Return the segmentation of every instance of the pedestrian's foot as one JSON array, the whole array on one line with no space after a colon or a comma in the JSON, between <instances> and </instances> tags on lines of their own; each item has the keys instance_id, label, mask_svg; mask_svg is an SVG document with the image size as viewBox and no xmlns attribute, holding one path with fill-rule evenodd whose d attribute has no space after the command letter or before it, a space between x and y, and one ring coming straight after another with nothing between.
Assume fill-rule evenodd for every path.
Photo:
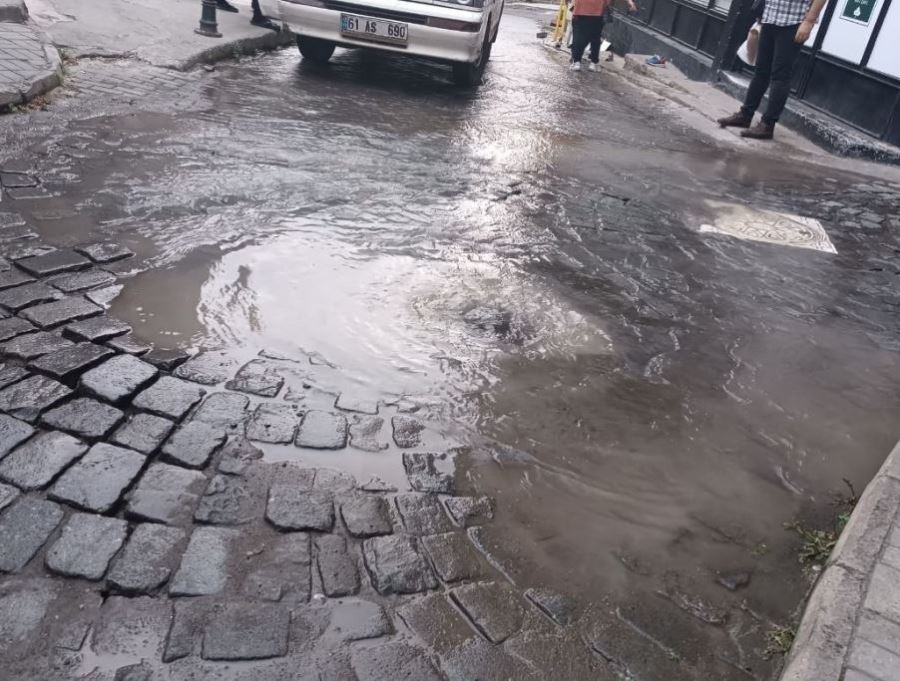
<instances>
[{"instance_id":1,"label":"pedestrian's foot","mask_svg":"<svg viewBox=\"0 0 900 681\"><path fill-rule=\"evenodd\" d=\"M606 53L605 61L610 62L614 61L614 54L611 49Z\"/></svg>"},{"instance_id":2,"label":"pedestrian's foot","mask_svg":"<svg viewBox=\"0 0 900 681\"><path fill-rule=\"evenodd\" d=\"M580 62L572 62L569 67L571 71L581 71L582 67Z\"/></svg>"},{"instance_id":3,"label":"pedestrian's foot","mask_svg":"<svg viewBox=\"0 0 900 681\"><path fill-rule=\"evenodd\" d=\"M228 0L217 0L217 9L224 11L237 13L239 12L238 8L228 2Z\"/></svg>"},{"instance_id":4,"label":"pedestrian's foot","mask_svg":"<svg viewBox=\"0 0 900 681\"><path fill-rule=\"evenodd\" d=\"M741 111L736 113L716 120L720 127L725 128L729 127L744 128L749 128L752 122L752 116L748 116Z\"/></svg>"},{"instance_id":5,"label":"pedestrian's foot","mask_svg":"<svg viewBox=\"0 0 900 681\"><path fill-rule=\"evenodd\" d=\"M600 67L598 63L595 63L591 62L588 67L589 72L590 71L595 72L600 70Z\"/></svg>"},{"instance_id":6,"label":"pedestrian's foot","mask_svg":"<svg viewBox=\"0 0 900 681\"><path fill-rule=\"evenodd\" d=\"M281 32L281 27L269 18L263 15L253 16L250 23L253 25L271 30L277 32Z\"/></svg>"},{"instance_id":7,"label":"pedestrian's foot","mask_svg":"<svg viewBox=\"0 0 900 681\"><path fill-rule=\"evenodd\" d=\"M653 55L645 60L647 64L652 66L659 67L665 67L667 63L667 58L657 55Z\"/></svg>"},{"instance_id":8,"label":"pedestrian's foot","mask_svg":"<svg viewBox=\"0 0 900 681\"><path fill-rule=\"evenodd\" d=\"M741 132L742 137L751 139L770 140L774 137L774 126L761 121L748 129Z\"/></svg>"}]
</instances>

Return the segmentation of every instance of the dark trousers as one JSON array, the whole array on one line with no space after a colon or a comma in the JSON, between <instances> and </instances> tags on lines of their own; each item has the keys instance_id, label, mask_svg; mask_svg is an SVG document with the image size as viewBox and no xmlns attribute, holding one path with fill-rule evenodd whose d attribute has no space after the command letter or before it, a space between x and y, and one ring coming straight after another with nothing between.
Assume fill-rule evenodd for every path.
<instances>
[{"instance_id":1,"label":"dark trousers","mask_svg":"<svg viewBox=\"0 0 900 681\"><path fill-rule=\"evenodd\" d=\"M595 64L599 62L599 58L604 20L604 16L596 16L574 15L572 22L572 43L571 52L572 62L581 62L586 47L590 44L590 60Z\"/></svg>"},{"instance_id":2,"label":"dark trousers","mask_svg":"<svg viewBox=\"0 0 900 681\"><path fill-rule=\"evenodd\" d=\"M763 117L763 122L768 125L774 125L778 120L783 110L790 92L791 80L794 65L802 47L794 38L799 25L785 26L777 26L770 24L763 24L760 33L757 59L754 75L748 89L742 111L750 117L756 112L767 89L769 89L768 105Z\"/></svg>"}]
</instances>

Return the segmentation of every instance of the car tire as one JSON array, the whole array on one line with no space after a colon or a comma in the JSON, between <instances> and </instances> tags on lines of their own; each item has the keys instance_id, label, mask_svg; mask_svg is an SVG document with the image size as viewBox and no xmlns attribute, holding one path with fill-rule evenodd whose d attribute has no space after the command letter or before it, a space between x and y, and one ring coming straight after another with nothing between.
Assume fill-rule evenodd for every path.
<instances>
[{"instance_id":1,"label":"car tire","mask_svg":"<svg viewBox=\"0 0 900 681\"><path fill-rule=\"evenodd\" d=\"M324 64L328 62L335 50L335 44L321 39L298 35L296 39L299 51L304 59L319 64Z\"/></svg>"},{"instance_id":2,"label":"car tire","mask_svg":"<svg viewBox=\"0 0 900 681\"><path fill-rule=\"evenodd\" d=\"M457 85L463 87L473 87L481 84L486 66L490 58L492 45L491 37L488 31L481 52L477 61L473 62L465 62L455 63L452 65L453 73L453 82Z\"/></svg>"},{"instance_id":3,"label":"car tire","mask_svg":"<svg viewBox=\"0 0 900 681\"><path fill-rule=\"evenodd\" d=\"M500 21L502 18L505 7L505 3L501 5L501 9L494 26L493 34L491 40L492 44L496 42L499 33L499 29Z\"/></svg>"}]
</instances>

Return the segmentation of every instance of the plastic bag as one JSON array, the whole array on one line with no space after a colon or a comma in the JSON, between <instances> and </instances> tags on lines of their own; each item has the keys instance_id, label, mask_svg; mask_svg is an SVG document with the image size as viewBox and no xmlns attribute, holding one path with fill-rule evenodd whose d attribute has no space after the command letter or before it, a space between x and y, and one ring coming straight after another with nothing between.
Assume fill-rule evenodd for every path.
<instances>
[{"instance_id":1,"label":"plastic bag","mask_svg":"<svg viewBox=\"0 0 900 681\"><path fill-rule=\"evenodd\" d=\"M748 33L748 37L737 50L737 55L740 60L751 66L755 66L758 52L759 36L761 26L758 22L753 25Z\"/></svg>"}]
</instances>

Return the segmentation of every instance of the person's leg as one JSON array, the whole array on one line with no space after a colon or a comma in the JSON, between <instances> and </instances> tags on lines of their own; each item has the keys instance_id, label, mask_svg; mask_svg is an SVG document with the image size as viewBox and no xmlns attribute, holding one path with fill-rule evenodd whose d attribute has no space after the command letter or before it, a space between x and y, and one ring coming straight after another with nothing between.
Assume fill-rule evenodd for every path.
<instances>
[{"instance_id":1,"label":"person's leg","mask_svg":"<svg viewBox=\"0 0 900 681\"><path fill-rule=\"evenodd\" d=\"M602 34L604 26L604 17L600 16L591 18L594 19L590 45L590 61L594 64L598 64L602 39Z\"/></svg>"},{"instance_id":2,"label":"person's leg","mask_svg":"<svg viewBox=\"0 0 900 681\"><path fill-rule=\"evenodd\" d=\"M573 16L572 24L573 34L572 40L571 59L573 64L581 62L586 47L589 41L589 35L584 20L586 17L578 15Z\"/></svg>"},{"instance_id":3,"label":"person's leg","mask_svg":"<svg viewBox=\"0 0 900 681\"><path fill-rule=\"evenodd\" d=\"M741 111L746 117L751 118L755 113L770 83L775 52L780 27L768 24L763 24L760 33L758 51L754 74L747 91Z\"/></svg>"},{"instance_id":4,"label":"person's leg","mask_svg":"<svg viewBox=\"0 0 900 681\"><path fill-rule=\"evenodd\" d=\"M251 24L264 28L278 32L280 31L280 27L274 22L263 14L261 11L258 0L252 0L251 6L252 10Z\"/></svg>"},{"instance_id":5,"label":"person's leg","mask_svg":"<svg viewBox=\"0 0 900 681\"><path fill-rule=\"evenodd\" d=\"M795 37L798 26L779 27L779 33L775 41L774 56L771 71L771 86L769 92L767 107L762 119L765 124L771 127L777 122L784 108L790 92L791 82L794 65L803 46L795 41Z\"/></svg>"}]
</instances>

